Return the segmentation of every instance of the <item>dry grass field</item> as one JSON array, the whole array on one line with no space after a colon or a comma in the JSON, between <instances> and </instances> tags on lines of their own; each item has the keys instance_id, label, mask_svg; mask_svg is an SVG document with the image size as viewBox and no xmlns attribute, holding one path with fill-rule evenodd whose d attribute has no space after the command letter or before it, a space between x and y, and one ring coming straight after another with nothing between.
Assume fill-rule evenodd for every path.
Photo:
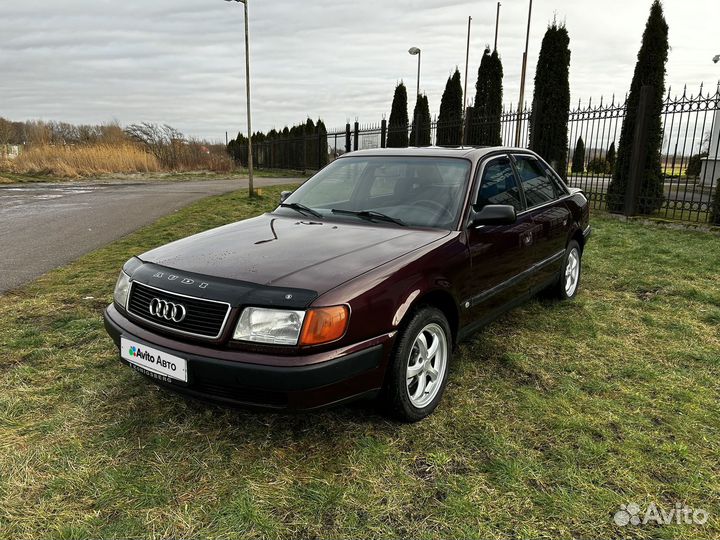
<instances>
[{"instance_id":1,"label":"dry grass field","mask_svg":"<svg viewBox=\"0 0 720 540\"><path fill-rule=\"evenodd\" d=\"M104 144L97 145L55 146L46 145L33 147L23 152L9 164L13 172L24 174L40 174L68 178L101 174L120 173L157 172L161 170L161 166L155 157L138 146L131 144L112 145Z\"/></svg>"},{"instance_id":2,"label":"dry grass field","mask_svg":"<svg viewBox=\"0 0 720 540\"><path fill-rule=\"evenodd\" d=\"M229 172L236 168L232 160L225 152L210 151L198 144L178 144L173 150L173 167L162 163L155 156L140 145L129 143L116 144L48 145L30 146L15 159L0 161L0 171L6 171L13 174L39 176L46 178L76 178L112 174L123 174L196 171Z\"/></svg>"}]
</instances>

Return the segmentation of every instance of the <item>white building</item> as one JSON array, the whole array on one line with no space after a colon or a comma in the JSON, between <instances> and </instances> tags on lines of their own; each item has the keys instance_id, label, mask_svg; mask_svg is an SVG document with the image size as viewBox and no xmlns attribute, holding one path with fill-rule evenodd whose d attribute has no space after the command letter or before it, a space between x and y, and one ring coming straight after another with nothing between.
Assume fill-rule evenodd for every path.
<instances>
[{"instance_id":1,"label":"white building","mask_svg":"<svg viewBox=\"0 0 720 540\"><path fill-rule=\"evenodd\" d=\"M705 186L712 186L716 180L720 179L720 108L714 112L708 158L702 158L700 177L700 182Z\"/></svg>"}]
</instances>

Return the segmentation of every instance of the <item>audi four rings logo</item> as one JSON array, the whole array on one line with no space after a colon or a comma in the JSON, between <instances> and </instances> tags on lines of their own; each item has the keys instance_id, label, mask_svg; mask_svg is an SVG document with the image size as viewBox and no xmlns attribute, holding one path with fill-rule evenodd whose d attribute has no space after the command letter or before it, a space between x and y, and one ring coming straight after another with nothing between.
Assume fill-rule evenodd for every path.
<instances>
[{"instance_id":1,"label":"audi four rings logo","mask_svg":"<svg viewBox=\"0 0 720 540\"><path fill-rule=\"evenodd\" d=\"M177 323L179 323L185 319L187 313L186 309L183 305L174 303L157 298L155 298L150 302L149 309L150 314L156 317Z\"/></svg>"}]
</instances>

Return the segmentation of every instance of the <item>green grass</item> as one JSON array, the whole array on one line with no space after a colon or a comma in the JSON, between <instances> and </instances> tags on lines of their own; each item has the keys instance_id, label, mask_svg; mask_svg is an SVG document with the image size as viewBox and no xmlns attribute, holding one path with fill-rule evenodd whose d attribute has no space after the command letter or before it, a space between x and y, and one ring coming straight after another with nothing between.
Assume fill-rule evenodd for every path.
<instances>
[{"instance_id":1,"label":"green grass","mask_svg":"<svg viewBox=\"0 0 720 540\"><path fill-rule=\"evenodd\" d=\"M111 538L366 537L715 538L720 536L720 336L720 242L715 235L594 218L595 232L586 252L584 280L577 301L563 304L538 299L502 317L458 350L444 402L432 417L416 425L396 425L365 404L305 415L266 414L217 408L164 392L119 363L116 350L102 328L101 311L108 302L119 268L128 257L169 240L272 208L282 187L274 187L252 202L241 193L207 199L0 298L0 373L0 538ZM669 510L676 501L710 512L708 524L617 528L611 519L620 504L654 502Z\"/></svg>"}]
</instances>

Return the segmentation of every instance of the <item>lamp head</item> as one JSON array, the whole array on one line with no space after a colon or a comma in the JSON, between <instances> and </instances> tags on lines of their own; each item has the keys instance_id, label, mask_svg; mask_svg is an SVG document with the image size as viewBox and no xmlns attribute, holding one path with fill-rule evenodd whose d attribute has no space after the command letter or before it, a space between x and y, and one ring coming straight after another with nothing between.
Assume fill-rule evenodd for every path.
<instances>
[{"instance_id":1,"label":"lamp head","mask_svg":"<svg viewBox=\"0 0 720 540\"><path fill-rule=\"evenodd\" d=\"M421 51L419 48L415 47L412 47L407 51L412 55L418 55L422 52Z\"/></svg>"},{"instance_id":2,"label":"lamp head","mask_svg":"<svg viewBox=\"0 0 720 540\"><path fill-rule=\"evenodd\" d=\"M720 54L713 56L713 61L716 65L719 61L720 63Z\"/></svg>"}]
</instances>

